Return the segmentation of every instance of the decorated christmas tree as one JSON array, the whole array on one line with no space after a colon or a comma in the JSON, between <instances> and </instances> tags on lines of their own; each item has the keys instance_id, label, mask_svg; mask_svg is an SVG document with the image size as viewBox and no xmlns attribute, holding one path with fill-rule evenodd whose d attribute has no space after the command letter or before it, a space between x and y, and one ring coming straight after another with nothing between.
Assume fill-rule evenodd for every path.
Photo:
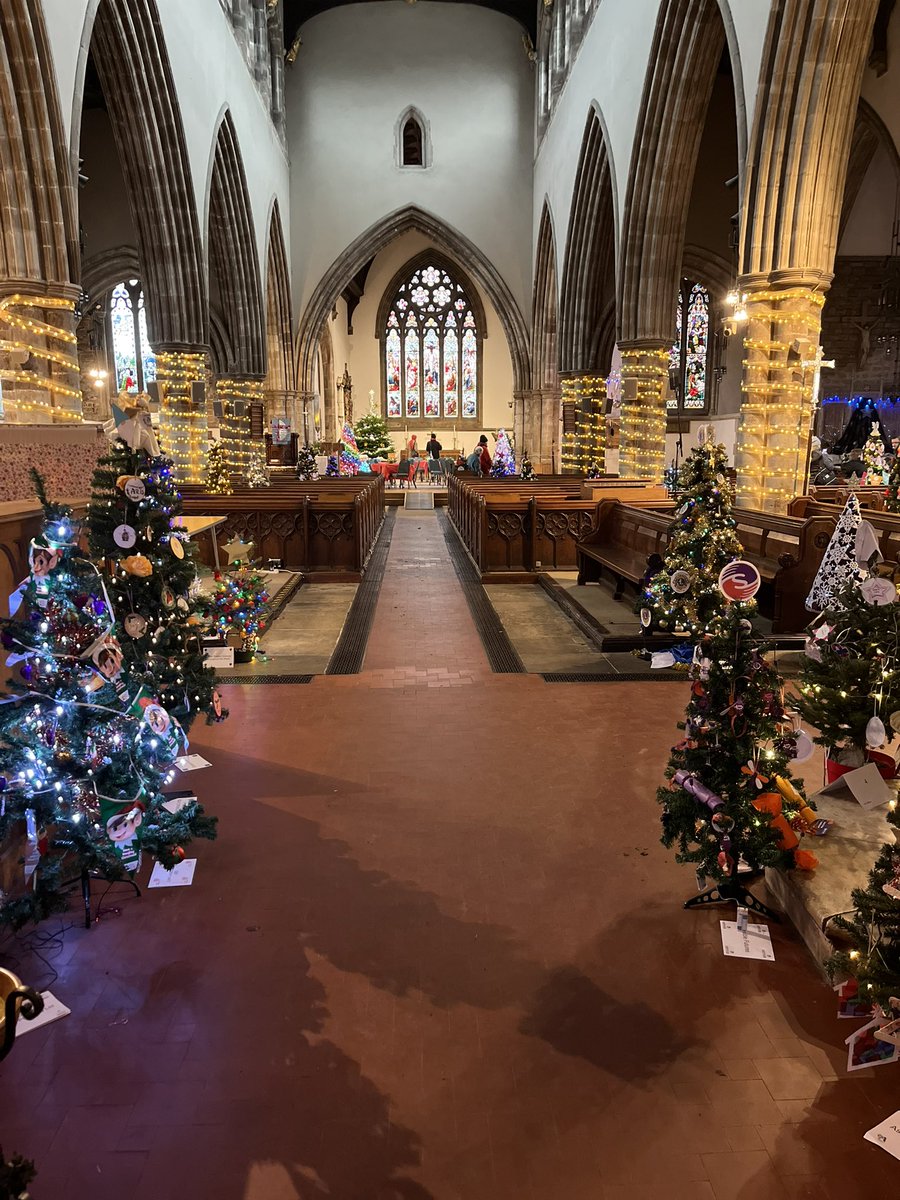
<instances>
[{"instance_id":1,"label":"decorated christmas tree","mask_svg":"<svg viewBox=\"0 0 900 1200\"><path fill-rule=\"evenodd\" d=\"M224 444L220 439L212 442L208 450L206 488L207 492L214 494L229 494L233 491L226 456Z\"/></svg>"},{"instance_id":2,"label":"decorated christmas tree","mask_svg":"<svg viewBox=\"0 0 900 1200\"><path fill-rule=\"evenodd\" d=\"M723 445L708 442L695 448L683 464L680 474L683 500L671 525L663 569L651 577L638 601L642 624L647 631L698 633L723 612L727 602L718 586L719 573L726 564L740 557L742 551L732 514L732 490L727 475L727 455Z\"/></svg>"},{"instance_id":3,"label":"decorated christmas tree","mask_svg":"<svg viewBox=\"0 0 900 1200\"><path fill-rule=\"evenodd\" d=\"M802 666L797 707L804 719L818 731L817 741L827 748L830 761L846 768L862 765L868 757L890 778L894 774L893 756L884 750L895 734L889 717L900 708L900 607L893 582L876 577L856 578L868 572L851 568L833 602L813 621Z\"/></svg>"},{"instance_id":4,"label":"decorated christmas tree","mask_svg":"<svg viewBox=\"0 0 900 1200\"><path fill-rule=\"evenodd\" d=\"M168 458L129 447L118 438L98 463L92 481L92 494L86 522L91 555L100 566L115 617L126 666L138 676L152 676L156 692L164 708L188 731L198 713L205 713L208 720L222 719L221 703L217 698L215 673L203 664L202 625L195 546L176 527L183 506L173 478L173 464Z\"/></svg>"},{"instance_id":5,"label":"decorated christmas tree","mask_svg":"<svg viewBox=\"0 0 900 1200\"><path fill-rule=\"evenodd\" d=\"M270 474L266 463L264 450L256 444L250 449L246 475L247 484L251 488L261 488L271 486Z\"/></svg>"},{"instance_id":6,"label":"decorated christmas tree","mask_svg":"<svg viewBox=\"0 0 900 1200\"><path fill-rule=\"evenodd\" d=\"M876 425L872 430L862 450L862 460L866 468L864 483L870 486L879 486L883 484L888 474L884 443Z\"/></svg>"},{"instance_id":7,"label":"decorated christmas tree","mask_svg":"<svg viewBox=\"0 0 900 1200\"><path fill-rule=\"evenodd\" d=\"M593 460L588 467L585 478L591 480L601 478L604 474L602 466L597 460Z\"/></svg>"},{"instance_id":8,"label":"decorated christmas tree","mask_svg":"<svg viewBox=\"0 0 900 1200\"><path fill-rule=\"evenodd\" d=\"M713 880L718 893L711 898L747 900L737 874L740 860L752 871L768 866L815 866L815 857L799 850L799 838L789 822L796 817L811 822L816 816L790 778L789 764L796 751L796 734L782 707L783 680L763 658L749 623L756 605L750 602L729 604L712 620L697 641L691 674L692 685L682 740L673 748L666 772L668 786L659 788L664 846L677 848L677 861L696 865L699 876Z\"/></svg>"},{"instance_id":9,"label":"decorated christmas tree","mask_svg":"<svg viewBox=\"0 0 900 1200\"><path fill-rule=\"evenodd\" d=\"M216 629L235 650L235 657L240 661L250 661L258 650L260 637L267 627L269 597L263 575L246 560L238 559L228 572L215 574L216 585L211 601L211 615Z\"/></svg>"},{"instance_id":10,"label":"decorated christmas tree","mask_svg":"<svg viewBox=\"0 0 900 1200\"><path fill-rule=\"evenodd\" d=\"M508 437L504 429L499 429L497 437L497 441L491 469L491 476L497 478L515 474L515 460L510 445Z\"/></svg>"},{"instance_id":11,"label":"decorated christmas tree","mask_svg":"<svg viewBox=\"0 0 900 1200\"><path fill-rule=\"evenodd\" d=\"M530 460L527 456L523 457L521 464L520 476L523 481L528 481L536 478L536 473Z\"/></svg>"},{"instance_id":12,"label":"decorated christmas tree","mask_svg":"<svg viewBox=\"0 0 900 1200\"><path fill-rule=\"evenodd\" d=\"M896 512L900 511L900 454L894 460L891 466L890 473L887 482L887 487L885 501L885 509L890 512Z\"/></svg>"},{"instance_id":13,"label":"decorated christmas tree","mask_svg":"<svg viewBox=\"0 0 900 1200\"><path fill-rule=\"evenodd\" d=\"M0 841L22 844L23 874L18 887L0 895L0 921L17 927L67 907L64 881L92 872L110 880L125 878L139 867L142 849L170 868L184 857L183 846L194 836L215 837L215 823L194 800L174 814L165 809L162 786L171 779L172 763L188 744L182 727L161 702L152 675L131 669L116 635L115 615L99 571L78 549L79 530L70 509L47 503L39 477L34 478L45 516L44 531L31 545L31 575L12 596L12 616L1 621L3 646L11 652L6 664L14 668L9 702L0 705L0 742L3 746L3 794L0 809Z\"/></svg>"},{"instance_id":14,"label":"decorated christmas tree","mask_svg":"<svg viewBox=\"0 0 900 1200\"><path fill-rule=\"evenodd\" d=\"M367 455L369 459L386 459L394 450L385 419L373 408L356 421L354 428L356 442L359 453Z\"/></svg>"},{"instance_id":15,"label":"decorated christmas tree","mask_svg":"<svg viewBox=\"0 0 900 1200\"><path fill-rule=\"evenodd\" d=\"M362 461L359 453L353 428L345 422L342 432L342 449L339 461L340 475L354 475L359 472Z\"/></svg>"},{"instance_id":16,"label":"decorated christmas tree","mask_svg":"<svg viewBox=\"0 0 900 1200\"><path fill-rule=\"evenodd\" d=\"M310 481L318 479L318 471L316 463L316 457L312 449L308 446L304 446L298 450L296 469L297 478L303 481Z\"/></svg>"},{"instance_id":17,"label":"decorated christmas tree","mask_svg":"<svg viewBox=\"0 0 900 1200\"><path fill-rule=\"evenodd\" d=\"M326 477L332 478L337 477L341 474L337 454L331 454L328 458L326 466Z\"/></svg>"},{"instance_id":18,"label":"decorated christmas tree","mask_svg":"<svg viewBox=\"0 0 900 1200\"><path fill-rule=\"evenodd\" d=\"M837 524L816 575L804 606L811 612L819 612L841 604L840 597L849 583L861 581L864 574L858 562L858 541L863 523L858 497L851 492Z\"/></svg>"}]
</instances>

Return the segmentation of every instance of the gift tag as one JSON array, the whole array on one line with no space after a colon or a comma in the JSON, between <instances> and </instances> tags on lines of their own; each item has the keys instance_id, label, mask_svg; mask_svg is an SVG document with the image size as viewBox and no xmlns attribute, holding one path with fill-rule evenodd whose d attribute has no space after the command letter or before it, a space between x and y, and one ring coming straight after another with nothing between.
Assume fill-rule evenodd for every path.
<instances>
[{"instance_id":1,"label":"gift tag","mask_svg":"<svg viewBox=\"0 0 900 1200\"><path fill-rule=\"evenodd\" d=\"M890 580L878 578L871 578L864 581L860 586L860 590L864 598L870 605L883 606L894 603L897 598L897 589Z\"/></svg>"},{"instance_id":2,"label":"gift tag","mask_svg":"<svg viewBox=\"0 0 900 1200\"><path fill-rule=\"evenodd\" d=\"M114 529L113 534L113 538L117 546L123 549L129 549L134 546L137 540L137 534L134 528L127 524L121 524Z\"/></svg>"}]
</instances>

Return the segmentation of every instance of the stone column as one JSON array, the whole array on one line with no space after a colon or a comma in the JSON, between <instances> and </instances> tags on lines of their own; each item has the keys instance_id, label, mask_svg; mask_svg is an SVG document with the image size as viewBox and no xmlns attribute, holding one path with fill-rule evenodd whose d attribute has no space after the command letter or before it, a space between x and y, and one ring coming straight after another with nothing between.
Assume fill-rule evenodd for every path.
<instances>
[{"instance_id":1,"label":"stone column","mask_svg":"<svg viewBox=\"0 0 900 1200\"><path fill-rule=\"evenodd\" d=\"M605 376L598 373L568 375L561 380L562 402L574 406L575 431L565 437L563 465L580 473L586 473L594 464L598 464L601 470L605 469L607 380Z\"/></svg>"},{"instance_id":2,"label":"stone column","mask_svg":"<svg viewBox=\"0 0 900 1200\"><path fill-rule=\"evenodd\" d=\"M221 435L227 464L231 474L243 479L247 471L252 447L251 438L250 405L263 403L263 381L259 376L219 377L215 383L216 402L221 406Z\"/></svg>"},{"instance_id":3,"label":"stone column","mask_svg":"<svg viewBox=\"0 0 900 1200\"><path fill-rule=\"evenodd\" d=\"M3 394L0 414L5 422L23 424L70 424L82 421L82 403L75 328L75 303L80 289L61 285L48 285L48 294L36 294L31 290L13 292L0 298L0 385Z\"/></svg>"},{"instance_id":4,"label":"stone column","mask_svg":"<svg viewBox=\"0 0 900 1200\"><path fill-rule=\"evenodd\" d=\"M661 481L665 464L666 392L668 382L669 344L660 340L643 339L619 344L622 358L621 377L622 412L620 430L620 477L632 479L648 479L655 483Z\"/></svg>"},{"instance_id":5,"label":"stone column","mask_svg":"<svg viewBox=\"0 0 900 1200\"><path fill-rule=\"evenodd\" d=\"M783 515L792 497L805 493L814 405L815 363L819 346L826 283L820 278L814 285L804 281L801 273L785 271L768 276L744 278L740 285L748 318L744 343L742 404L736 456L738 506Z\"/></svg>"},{"instance_id":6,"label":"stone column","mask_svg":"<svg viewBox=\"0 0 900 1200\"><path fill-rule=\"evenodd\" d=\"M207 398L208 352L205 348L168 345L156 346L157 380L161 396L160 437L162 451L173 459L177 481L181 483L201 483L205 482L208 444Z\"/></svg>"},{"instance_id":7,"label":"stone column","mask_svg":"<svg viewBox=\"0 0 900 1200\"><path fill-rule=\"evenodd\" d=\"M560 470L559 426L560 410L560 391L555 386L519 393L522 397L523 418L523 440L520 444L519 459L526 453L538 475Z\"/></svg>"}]
</instances>

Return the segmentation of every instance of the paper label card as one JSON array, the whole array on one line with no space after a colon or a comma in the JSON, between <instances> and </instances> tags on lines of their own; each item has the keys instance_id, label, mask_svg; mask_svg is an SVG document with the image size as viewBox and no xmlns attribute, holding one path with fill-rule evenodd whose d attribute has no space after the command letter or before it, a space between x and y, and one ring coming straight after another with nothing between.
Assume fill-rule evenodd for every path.
<instances>
[{"instance_id":1,"label":"paper label card","mask_svg":"<svg viewBox=\"0 0 900 1200\"><path fill-rule=\"evenodd\" d=\"M848 772L822 790L822 794L838 794L842 788L847 788L865 811L869 811L887 804L894 798L894 793L890 789L874 763L869 763L864 766Z\"/></svg>"},{"instance_id":2,"label":"paper label card","mask_svg":"<svg viewBox=\"0 0 900 1200\"><path fill-rule=\"evenodd\" d=\"M171 814L175 815L188 805L198 799L196 795L189 791L184 791L180 792L168 792L163 794L167 797L163 802L163 808Z\"/></svg>"},{"instance_id":3,"label":"paper label card","mask_svg":"<svg viewBox=\"0 0 900 1200\"><path fill-rule=\"evenodd\" d=\"M736 922L720 920L723 952L726 956L773 961L775 957L768 927L761 924L750 923L742 930Z\"/></svg>"},{"instance_id":4,"label":"paper label card","mask_svg":"<svg viewBox=\"0 0 900 1200\"><path fill-rule=\"evenodd\" d=\"M49 991L45 991L40 994L44 1000L44 1007L42 1012L31 1021L20 1018L16 1026L16 1037L20 1036L69 1015L71 1011Z\"/></svg>"},{"instance_id":5,"label":"paper label card","mask_svg":"<svg viewBox=\"0 0 900 1200\"><path fill-rule=\"evenodd\" d=\"M864 1139L880 1147L896 1158L900 1159L900 1110L865 1133Z\"/></svg>"},{"instance_id":6,"label":"paper label card","mask_svg":"<svg viewBox=\"0 0 900 1200\"><path fill-rule=\"evenodd\" d=\"M205 649L203 659L204 665L215 668L233 668L235 664L234 661L234 647L228 646L213 646Z\"/></svg>"},{"instance_id":7,"label":"paper label card","mask_svg":"<svg viewBox=\"0 0 900 1200\"><path fill-rule=\"evenodd\" d=\"M185 859L170 870L165 869L158 861L154 866L148 885L149 888L188 886L192 884L197 859Z\"/></svg>"},{"instance_id":8,"label":"paper label card","mask_svg":"<svg viewBox=\"0 0 900 1200\"><path fill-rule=\"evenodd\" d=\"M185 772L200 769L211 766L210 762L198 754L191 754L176 758L174 764L179 771Z\"/></svg>"},{"instance_id":9,"label":"paper label card","mask_svg":"<svg viewBox=\"0 0 900 1200\"><path fill-rule=\"evenodd\" d=\"M893 1063L900 1057L900 1046L876 1037L875 1030L887 1022L879 1015L845 1039L848 1049L847 1072Z\"/></svg>"}]
</instances>

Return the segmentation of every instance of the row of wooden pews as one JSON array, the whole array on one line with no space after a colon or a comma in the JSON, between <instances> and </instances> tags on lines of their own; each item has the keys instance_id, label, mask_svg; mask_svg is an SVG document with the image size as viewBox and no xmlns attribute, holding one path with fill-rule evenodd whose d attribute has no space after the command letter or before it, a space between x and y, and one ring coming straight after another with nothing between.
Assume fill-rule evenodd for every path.
<instances>
[{"instance_id":1,"label":"row of wooden pews","mask_svg":"<svg viewBox=\"0 0 900 1200\"><path fill-rule=\"evenodd\" d=\"M220 547L236 538L255 543L254 556L265 561L278 559L285 569L307 572L330 572L346 574L348 578L359 578L364 571L384 519L384 479L380 476L368 475L303 482L292 477L275 477L269 488L237 487L228 495L210 494L197 484L181 486L185 515L223 515L226 519L215 531ZM204 537L198 543L202 560L212 566L213 552Z\"/></svg>"}]
</instances>

